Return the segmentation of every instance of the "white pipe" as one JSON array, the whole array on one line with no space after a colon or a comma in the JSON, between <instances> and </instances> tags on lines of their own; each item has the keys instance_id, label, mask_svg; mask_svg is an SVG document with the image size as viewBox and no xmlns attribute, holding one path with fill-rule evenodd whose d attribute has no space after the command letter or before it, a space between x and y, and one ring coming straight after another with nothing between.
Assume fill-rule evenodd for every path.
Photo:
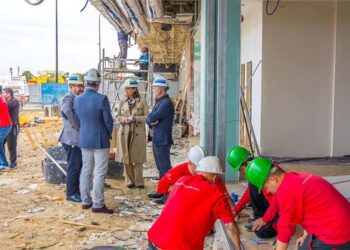
<instances>
[{"instance_id":1,"label":"white pipe","mask_svg":"<svg viewBox=\"0 0 350 250\"><path fill-rule=\"evenodd\" d=\"M161 18L163 15L163 8L161 0L146 0L146 7L145 5L147 12L147 16L150 18L154 19Z\"/></svg>"}]
</instances>

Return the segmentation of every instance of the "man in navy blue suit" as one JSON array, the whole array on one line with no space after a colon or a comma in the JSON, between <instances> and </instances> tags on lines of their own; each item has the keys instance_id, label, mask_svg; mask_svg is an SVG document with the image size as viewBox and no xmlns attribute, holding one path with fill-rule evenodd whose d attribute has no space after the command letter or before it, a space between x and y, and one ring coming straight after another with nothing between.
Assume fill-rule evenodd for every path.
<instances>
[{"instance_id":1,"label":"man in navy blue suit","mask_svg":"<svg viewBox=\"0 0 350 250\"><path fill-rule=\"evenodd\" d=\"M79 143L79 147L81 148L83 165L80 177L80 189L83 209L88 209L92 206L92 212L103 213L113 213L113 209L109 209L105 206L104 197L104 187L105 179L107 174L110 148L110 141L113 128L113 122L108 97L97 92L101 81L100 73L95 69L90 69L86 74L84 78L86 86L84 93L76 97L74 101L74 108L80 124ZM91 185L93 188L93 200L91 199L90 192Z\"/></svg>"},{"instance_id":2,"label":"man in navy blue suit","mask_svg":"<svg viewBox=\"0 0 350 250\"><path fill-rule=\"evenodd\" d=\"M168 94L166 93L168 89L168 83L166 79L156 77L152 85L152 91L155 98L156 103L151 113L147 116L146 122L153 131L152 144L153 153L156 164L159 171L159 175L160 179L164 176L167 171L171 169L170 154L170 148L173 143L172 134L172 129L174 118L174 112L175 114L174 106ZM149 198L161 198L162 194L157 193L153 193L148 195Z\"/></svg>"}]
</instances>

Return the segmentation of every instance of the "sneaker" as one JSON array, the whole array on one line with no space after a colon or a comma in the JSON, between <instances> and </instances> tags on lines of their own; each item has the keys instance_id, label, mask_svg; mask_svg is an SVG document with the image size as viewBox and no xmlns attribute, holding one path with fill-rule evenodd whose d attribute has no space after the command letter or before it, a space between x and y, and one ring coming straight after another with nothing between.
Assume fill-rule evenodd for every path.
<instances>
[{"instance_id":1,"label":"sneaker","mask_svg":"<svg viewBox=\"0 0 350 250\"><path fill-rule=\"evenodd\" d=\"M17 167L17 163L10 163L9 167L12 169Z\"/></svg>"},{"instance_id":2,"label":"sneaker","mask_svg":"<svg viewBox=\"0 0 350 250\"><path fill-rule=\"evenodd\" d=\"M248 222L248 223L244 225L244 227L248 232L252 232L253 222L252 220L252 222Z\"/></svg>"},{"instance_id":3,"label":"sneaker","mask_svg":"<svg viewBox=\"0 0 350 250\"><path fill-rule=\"evenodd\" d=\"M115 211L112 209L110 209L105 206L101 207L103 208L92 208L92 212L97 213L106 213L111 214Z\"/></svg>"},{"instance_id":4,"label":"sneaker","mask_svg":"<svg viewBox=\"0 0 350 250\"><path fill-rule=\"evenodd\" d=\"M70 196L66 196L66 200L76 202L82 202L81 197L77 195L72 195Z\"/></svg>"},{"instance_id":5,"label":"sneaker","mask_svg":"<svg viewBox=\"0 0 350 250\"><path fill-rule=\"evenodd\" d=\"M151 193L147 195L149 198L154 199L158 199L162 197L163 195L157 192L155 193Z\"/></svg>"},{"instance_id":6,"label":"sneaker","mask_svg":"<svg viewBox=\"0 0 350 250\"><path fill-rule=\"evenodd\" d=\"M10 167L8 166L0 166L0 171L2 171L10 169Z\"/></svg>"}]
</instances>

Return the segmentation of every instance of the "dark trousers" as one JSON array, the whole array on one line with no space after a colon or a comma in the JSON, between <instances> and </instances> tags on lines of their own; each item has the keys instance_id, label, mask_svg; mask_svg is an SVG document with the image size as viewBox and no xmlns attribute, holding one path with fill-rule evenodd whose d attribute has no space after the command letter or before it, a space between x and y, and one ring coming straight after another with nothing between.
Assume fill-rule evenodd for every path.
<instances>
[{"instance_id":1,"label":"dark trousers","mask_svg":"<svg viewBox=\"0 0 350 250\"><path fill-rule=\"evenodd\" d=\"M19 125L13 125L11 129L4 142L4 145L6 142L10 157L10 164L16 164L17 162L17 139L19 132Z\"/></svg>"},{"instance_id":2,"label":"dark trousers","mask_svg":"<svg viewBox=\"0 0 350 250\"><path fill-rule=\"evenodd\" d=\"M66 192L67 196L78 195L80 195L79 180L82 167L82 158L81 149L78 147L65 144L62 144L67 154L67 160L68 166L66 180Z\"/></svg>"},{"instance_id":3,"label":"dark trousers","mask_svg":"<svg viewBox=\"0 0 350 250\"><path fill-rule=\"evenodd\" d=\"M303 244L299 249L300 250L349 250L350 248L350 241L344 244L340 245L330 245L325 243L321 241L316 237L312 235L308 235Z\"/></svg>"},{"instance_id":4,"label":"dark trousers","mask_svg":"<svg viewBox=\"0 0 350 250\"><path fill-rule=\"evenodd\" d=\"M248 184L249 191L251 199L251 203L253 211L254 219L256 219L264 216L265 213L269 207L269 203L264 196L262 192L260 194L258 191L257 187L253 186L255 185ZM277 219L276 217L273 221L267 224L259 230L254 232L256 235L261 238L269 238L273 237L277 235L277 233L273 227L273 225L276 221Z\"/></svg>"},{"instance_id":5,"label":"dark trousers","mask_svg":"<svg viewBox=\"0 0 350 250\"><path fill-rule=\"evenodd\" d=\"M139 73L137 72L133 74L138 77L142 77L143 80L147 80L148 73L144 72ZM140 70L148 70L148 64L140 63Z\"/></svg>"},{"instance_id":6,"label":"dark trousers","mask_svg":"<svg viewBox=\"0 0 350 250\"><path fill-rule=\"evenodd\" d=\"M148 242L148 249L146 250L158 250L159 248L153 244L149 239Z\"/></svg>"},{"instance_id":7,"label":"dark trousers","mask_svg":"<svg viewBox=\"0 0 350 250\"><path fill-rule=\"evenodd\" d=\"M165 145L156 145L153 143L152 145L153 153L156 165L158 170L159 170L159 175L161 179L165 174L165 173L173 167L171 167L170 156L170 147L172 146L168 145L164 146Z\"/></svg>"}]
</instances>

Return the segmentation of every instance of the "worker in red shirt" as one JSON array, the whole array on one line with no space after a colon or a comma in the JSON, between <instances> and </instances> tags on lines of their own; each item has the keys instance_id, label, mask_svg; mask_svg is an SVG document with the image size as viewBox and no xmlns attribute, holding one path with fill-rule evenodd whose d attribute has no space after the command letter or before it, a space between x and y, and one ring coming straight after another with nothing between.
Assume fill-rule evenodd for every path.
<instances>
[{"instance_id":1,"label":"worker in red shirt","mask_svg":"<svg viewBox=\"0 0 350 250\"><path fill-rule=\"evenodd\" d=\"M279 217L277 225L278 232L276 250L283 250L287 249L290 238L294 235L297 223L304 228L304 235L298 239L297 244L302 250L311 249L323 249L350 250L350 229L349 225L350 219L350 204L348 200L328 182L322 178L308 173L286 172L278 166L274 166L270 160L262 158L256 158L250 162L246 170L246 177L250 183L256 186L260 192L264 188L269 193L275 194L275 197L279 213ZM261 219L259 227L265 225Z\"/></svg>"},{"instance_id":2,"label":"worker in red shirt","mask_svg":"<svg viewBox=\"0 0 350 250\"><path fill-rule=\"evenodd\" d=\"M199 161L205 157L206 153L204 149L200 145L195 145L189 150L188 155L188 161L180 164L174 167L168 171L166 173L160 180L157 187L157 192L163 196L159 199L153 201L158 204L164 204L167 199L168 195L176 181L180 178L184 176L188 176L194 174L196 171L197 166Z\"/></svg>"},{"instance_id":3,"label":"worker in red shirt","mask_svg":"<svg viewBox=\"0 0 350 250\"><path fill-rule=\"evenodd\" d=\"M148 231L149 249L180 250L195 250L204 248L204 239L213 227L216 220L220 219L225 226L229 238L236 249L241 249L240 244L239 232L234 220L227 196L218 187L216 181L223 172L218 158L213 156L208 156L199 161L197 169L198 174L181 177L174 185L166 203L159 217Z\"/></svg>"},{"instance_id":4,"label":"worker in red shirt","mask_svg":"<svg viewBox=\"0 0 350 250\"><path fill-rule=\"evenodd\" d=\"M266 223L266 225L258 230L254 230L256 235L261 238L269 238L274 237L277 235L275 223L277 219L277 214L278 210L276 204L269 209L273 199L274 195L268 194L264 188L260 194L255 186L248 183L248 186L243 195L236 205L233 209L233 213L235 218L239 216L240 213L244 208L247 204L251 203L253 212L253 218L248 219L248 223L244 227L249 231L253 231L253 225L254 221L262 217ZM247 165L253 158L248 150L239 146L235 146L229 151L227 159L233 170L235 172L239 171L243 176Z\"/></svg>"},{"instance_id":5,"label":"worker in red shirt","mask_svg":"<svg viewBox=\"0 0 350 250\"><path fill-rule=\"evenodd\" d=\"M9 168L8 162L6 158L4 147L4 142L12 127L12 124L6 100L0 95L0 173L3 169L4 170ZM0 94L2 90L2 88L1 87Z\"/></svg>"},{"instance_id":6,"label":"worker in red shirt","mask_svg":"<svg viewBox=\"0 0 350 250\"><path fill-rule=\"evenodd\" d=\"M189 176L195 174L198 162L206 156L206 152L200 145L196 145L190 149L188 155L188 161L180 164L174 167L167 172L160 180L157 187L157 193L163 194L162 198L154 201L155 203L160 204L165 204L165 203L173 185L175 184L177 180L184 176ZM217 178L217 183L220 190L229 196L226 187L222 182L220 178ZM230 206L234 207L234 204L229 197Z\"/></svg>"}]
</instances>

